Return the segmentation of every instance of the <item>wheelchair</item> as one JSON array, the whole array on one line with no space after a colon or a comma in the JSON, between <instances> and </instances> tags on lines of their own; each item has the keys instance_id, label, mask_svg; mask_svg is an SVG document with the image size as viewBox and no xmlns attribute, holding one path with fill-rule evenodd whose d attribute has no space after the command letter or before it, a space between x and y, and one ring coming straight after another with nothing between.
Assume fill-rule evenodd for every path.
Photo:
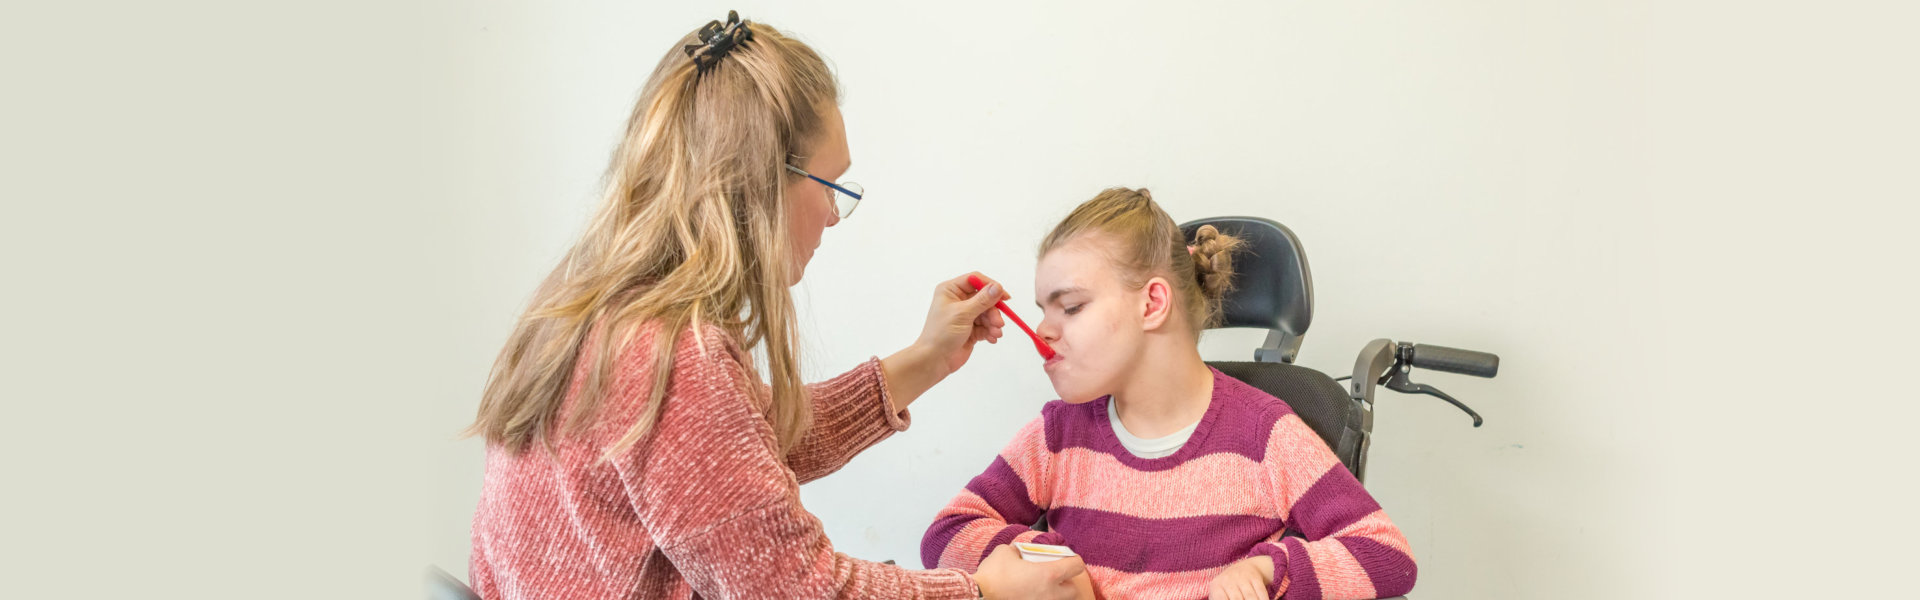
<instances>
[{"instance_id":1,"label":"wheelchair","mask_svg":"<svg viewBox=\"0 0 1920 600\"><path fill-rule=\"evenodd\" d=\"M1469 406L1435 387L1409 380L1414 368L1489 378L1496 377L1500 360L1496 354L1381 338L1366 344L1356 357L1352 373L1337 378L1293 364L1313 316L1312 276L1301 243L1291 230L1272 220L1254 217L1220 217L1191 221L1180 226L1190 240L1201 226L1210 225L1245 242L1235 261L1234 287L1223 300L1221 323L1213 328L1254 328L1268 331L1264 344L1255 350L1252 362L1208 361L1209 365L1287 402L1297 414L1322 438L1358 480L1365 481L1366 461L1372 431L1374 399L1379 385L1400 393L1434 395L1467 413L1476 428L1485 420Z\"/></svg>"},{"instance_id":2,"label":"wheelchair","mask_svg":"<svg viewBox=\"0 0 1920 600\"><path fill-rule=\"evenodd\" d=\"M1223 299L1222 320L1215 328L1251 328L1267 330L1267 337L1250 362L1207 361L1222 372L1285 401L1328 446L1358 480L1365 482L1367 455L1371 440L1375 394L1380 386L1398 393L1432 395L1466 412L1476 428L1485 423L1481 416L1461 401L1432 386L1409 380L1415 368L1487 378L1496 377L1500 360L1495 354L1380 338L1367 343L1358 354L1351 373L1335 378L1316 370L1293 364L1313 316L1313 288L1304 249L1296 235L1278 222L1258 217L1218 217L1191 221L1180 226L1190 243L1200 226L1210 225L1245 242L1235 259L1234 287Z\"/></svg>"}]
</instances>

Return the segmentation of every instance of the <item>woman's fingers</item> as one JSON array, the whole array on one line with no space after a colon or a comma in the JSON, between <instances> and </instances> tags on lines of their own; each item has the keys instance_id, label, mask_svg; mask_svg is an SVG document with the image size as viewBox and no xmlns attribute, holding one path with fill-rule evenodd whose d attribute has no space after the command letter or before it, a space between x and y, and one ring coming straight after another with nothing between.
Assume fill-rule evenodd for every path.
<instances>
[{"instance_id":1,"label":"woman's fingers","mask_svg":"<svg viewBox=\"0 0 1920 600\"><path fill-rule=\"evenodd\" d=\"M978 314L986 319L985 323L996 329L1005 326L1005 321L1000 312L991 308L997 303L1011 299L1011 296L999 282L974 272L949 281L946 285L952 286L957 293L954 297L977 300L988 308ZM998 290L995 298L980 297L975 294L987 288L994 288ZM976 287L972 284L975 278L983 287Z\"/></svg>"},{"instance_id":2,"label":"woman's fingers","mask_svg":"<svg viewBox=\"0 0 1920 600\"><path fill-rule=\"evenodd\" d=\"M961 277L943 282L938 287L941 296L949 300L963 300L973 296L979 291L967 281L966 275Z\"/></svg>"},{"instance_id":3,"label":"woman's fingers","mask_svg":"<svg viewBox=\"0 0 1920 600\"><path fill-rule=\"evenodd\" d=\"M978 328L976 335L978 338L991 343L996 343L1004 336L1001 332L997 330L986 328Z\"/></svg>"},{"instance_id":4,"label":"woman's fingers","mask_svg":"<svg viewBox=\"0 0 1920 600\"><path fill-rule=\"evenodd\" d=\"M987 277L977 272L973 272L959 277L949 282L963 292L958 297L969 297L975 291L997 286L1000 291L997 298L993 298L992 302L1011 300L1011 295L1005 291L1005 285L999 285L998 281ZM977 277L980 281L982 286L974 286L969 280Z\"/></svg>"},{"instance_id":5,"label":"woman's fingers","mask_svg":"<svg viewBox=\"0 0 1920 600\"><path fill-rule=\"evenodd\" d=\"M973 292L979 291L991 286L998 282L976 272L965 274L951 281L958 287L965 292L960 296L965 297L971 296ZM972 283L976 279L981 283L977 286Z\"/></svg>"},{"instance_id":6,"label":"woman's fingers","mask_svg":"<svg viewBox=\"0 0 1920 600\"><path fill-rule=\"evenodd\" d=\"M949 323L956 326L966 322L966 340L969 344L980 341L997 344L1004 335L1007 320L994 306L996 302L1003 301L1011 297L998 282L975 272L944 282L939 286L940 295L948 300L937 304L945 304L952 319ZM981 294L988 288L997 290L990 296Z\"/></svg>"},{"instance_id":7,"label":"woman's fingers","mask_svg":"<svg viewBox=\"0 0 1920 600\"><path fill-rule=\"evenodd\" d=\"M1000 314L998 310L990 310L975 317L973 321L973 325L980 330L991 332L995 338L1000 337L1003 326L1003 321L999 318Z\"/></svg>"},{"instance_id":8,"label":"woman's fingers","mask_svg":"<svg viewBox=\"0 0 1920 600\"><path fill-rule=\"evenodd\" d=\"M998 323L994 322L997 319L989 319L986 314L975 319L974 324L976 335L985 337L991 342L995 342L1004 335L1002 326ZM997 311L989 314L997 315Z\"/></svg>"}]
</instances>

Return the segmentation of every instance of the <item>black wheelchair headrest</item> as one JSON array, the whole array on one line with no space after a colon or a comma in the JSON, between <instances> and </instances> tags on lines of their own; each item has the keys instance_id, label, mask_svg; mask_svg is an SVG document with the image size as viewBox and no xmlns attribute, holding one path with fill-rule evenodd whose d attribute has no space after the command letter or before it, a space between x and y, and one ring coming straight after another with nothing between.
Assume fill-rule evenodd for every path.
<instances>
[{"instance_id":1,"label":"black wheelchair headrest","mask_svg":"<svg viewBox=\"0 0 1920 600\"><path fill-rule=\"evenodd\" d=\"M1234 287L1223 300L1223 317L1219 327L1261 328L1279 332L1297 340L1307 331L1312 319L1313 299L1310 269L1302 245L1292 231L1275 221L1256 217L1217 217L1196 220L1180 225L1190 244L1198 227L1211 224L1221 232L1241 239L1246 243L1234 257Z\"/></svg>"}]
</instances>

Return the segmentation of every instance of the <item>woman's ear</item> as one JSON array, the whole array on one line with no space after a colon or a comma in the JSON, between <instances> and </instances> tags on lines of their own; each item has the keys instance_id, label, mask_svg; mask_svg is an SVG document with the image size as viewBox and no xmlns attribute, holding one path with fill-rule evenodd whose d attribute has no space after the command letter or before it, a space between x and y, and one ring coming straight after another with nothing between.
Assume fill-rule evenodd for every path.
<instances>
[{"instance_id":1,"label":"woman's ear","mask_svg":"<svg viewBox=\"0 0 1920 600\"><path fill-rule=\"evenodd\" d=\"M1164 326L1172 313L1173 307L1172 292L1170 283L1162 277L1157 276L1148 280L1142 290L1145 295L1143 329L1149 331L1155 330Z\"/></svg>"}]
</instances>

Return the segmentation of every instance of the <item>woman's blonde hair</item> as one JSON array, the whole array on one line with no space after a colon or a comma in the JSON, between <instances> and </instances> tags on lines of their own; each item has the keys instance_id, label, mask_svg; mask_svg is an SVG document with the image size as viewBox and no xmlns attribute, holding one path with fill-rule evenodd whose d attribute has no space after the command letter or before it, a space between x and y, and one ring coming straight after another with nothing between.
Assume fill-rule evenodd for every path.
<instances>
[{"instance_id":1,"label":"woman's blonde hair","mask_svg":"<svg viewBox=\"0 0 1920 600\"><path fill-rule=\"evenodd\" d=\"M588 430L613 379L615 359L644 328L652 328L652 380L645 410L621 440L604 451L608 457L640 441L657 419L672 371L675 345L684 330L707 322L722 327L747 349L764 342L772 397L769 415L783 452L791 449L808 428L811 416L800 373L791 282L794 269L785 194L788 161L823 135L825 111L838 104L837 82L826 63L808 46L760 23L742 22L725 49L706 43L715 26L688 35L673 46L646 82L610 164L603 201L578 242L542 283L494 365L475 422L468 431L516 453ZM577 371L584 375L572 407L561 415Z\"/></svg>"},{"instance_id":2,"label":"woman's blonde hair","mask_svg":"<svg viewBox=\"0 0 1920 600\"><path fill-rule=\"evenodd\" d=\"M1191 247L1177 224L1152 198L1148 189L1113 188L1102 191L1094 198L1079 205L1045 237L1038 251L1040 257L1085 235L1095 235L1108 245L1108 255L1128 285L1138 290L1153 276L1165 276L1173 287L1175 300L1196 332L1218 323L1222 299L1232 286L1233 270L1232 255L1243 243L1237 238L1221 233L1211 225L1199 227Z\"/></svg>"}]
</instances>

